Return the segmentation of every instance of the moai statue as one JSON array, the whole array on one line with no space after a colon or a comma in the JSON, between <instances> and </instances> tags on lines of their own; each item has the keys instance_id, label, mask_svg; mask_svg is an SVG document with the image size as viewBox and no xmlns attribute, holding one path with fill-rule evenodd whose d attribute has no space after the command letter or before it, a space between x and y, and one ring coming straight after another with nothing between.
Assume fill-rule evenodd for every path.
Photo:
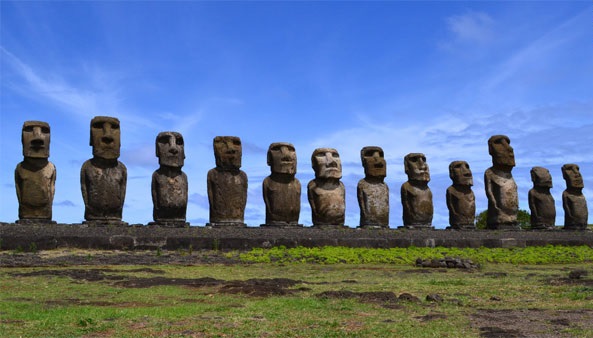
<instances>
[{"instance_id":1,"label":"moai statue","mask_svg":"<svg viewBox=\"0 0 593 338\"><path fill-rule=\"evenodd\" d=\"M182 170L185 157L183 136L177 132L160 132L156 138L155 145L160 167L153 173L151 188L153 204L153 217L154 221L149 224L170 227L184 227L189 225L186 221L186 213L188 198L188 182L186 174Z\"/></svg>"},{"instance_id":2,"label":"moai statue","mask_svg":"<svg viewBox=\"0 0 593 338\"><path fill-rule=\"evenodd\" d=\"M489 152L492 158L493 165L485 171L484 178L486 195L488 200L487 225L487 229L516 230L520 230L517 219L518 209L518 199L517 186L514 180L511 172L515 164L514 152L510 144L510 139L504 135L494 135L488 140Z\"/></svg>"},{"instance_id":3,"label":"moai statue","mask_svg":"<svg viewBox=\"0 0 593 338\"><path fill-rule=\"evenodd\" d=\"M242 157L242 147L240 138L232 136L218 136L213 139L214 152L216 163L216 167L210 170L207 175L207 184L208 196L210 207L210 222L206 226L237 226L242 227L246 226L244 222L244 215L247 198L248 181L246 173L240 170Z\"/></svg>"},{"instance_id":4,"label":"moai statue","mask_svg":"<svg viewBox=\"0 0 593 338\"><path fill-rule=\"evenodd\" d=\"M17 196L19 204L19 219L15 222L20 224L55 223L52 219L52 207L55 190L56 170L54 165L48 161L50 150L50 127L48 123L39 121L27 121L23 124L22 131L22 149L24 160L17 165L15 172L15 183Z\"/></svg>"},{"instance_id":5,"label":"moai statue","mask_svg":"<svg viewBox=\"0 0 593 338\"><path fill-rule=\"evenodd\" d=\"M91 120L90 129L90 144L93 149L93 158L85 161L81 169L81 187L82 195L85 205L85 224L100 226L110 225L115 226L124 226L128 224L122 221L122 213L126 191L127 175L127 170L124 164L118 161L120 154L120 122L116 117L96 116Z\"/></svg>"},{"instance_id":6,"label":"moai statue","mask_svg":"<svg viewBox=\"0 0 593 338\"><path fill-rule=\"evenodd\" d=\"M433 208L432 193L428 185L430 178L430 174L425 155L421 153L410 153L404 157L405 172L408 176L408 181L401 185L401 199L403 207L403 227L411 229L432 229Z\"/></svg>"},{"instance_id":7,"label":"moai statue","mask_svg":"<svg viewBox=\"0 0 593 338\"><path fill-rule=\"evenodd\" d=\"M308 198L312 212L312 218L313 226L344 226L345 220L345 188L343 184L340 180L342 176L342 167L340 158L337 150L330 148L318 148L314 150L311 158L312 166L315 172L315 178L308 183Z\"/></svg>"},{"instance_id":8,"label":"moai statue","mask_svg":"<svg viewBox=\"0 0 593 338\"><path fill-rule=\"evenodd\" d=\"M293 145L289 143L278 142L270 144L267 154L267 163L271 169L271 175L265 178L262 185L263 197L266 207L266 223L261 226L303 226L298 223L300 211L301 183L295 177L297 166L297 159L295 149Z\"/></svg>"},{"instance_id":9,"label":"moai statue","mask_svg":"<svg viewBox=\"0 0 593 338\"><path fill-rule=\"evenodd\" d=\"M531 178L533 183L533 187L528 194L528 199L531 215L530 221L532 229L553 229L555 225L556 212L555 207L555 202L550 192L552 185L552 178L548 169L541 167L533 167L531 170Z\"/></svg>"},{"instance_id":10,"label":"moai statue","mask_svg":"<svg viewBox=\"0 0 593 338\"><path fill-rule=\"evenodd\" d=\"M449 212L449 222L451 229L464 230L468 230L475 229L475 215L476 211L475 200L475 196L472 190L473 182L473 176L469 164L465 161L452 161L449 166L449 173L450 177L453 182L446 192L446 201Z\"/></svg>"},{"instance_id":11,"label":"moai statue","mask_svg":"<svg viewBox=\"0 0 593 338\"><path fill-rule=\"evenodd\" d=\"M361 149L361 159L365 174L365 178L361 179L358 183L357 188L357 195L360 211L360 227L377 228L389 228L389 187L383 182L386 175L386 164L383 149L376 146L368 146Z\"/></svg>"},{"instance_id":12,"label":"moai statue","mask_svg":"<svg viewBox=\"0 0 593 338\"><path fill-rule=\"evenodd\" d=\"M565 212L564 230L584 230L587 228L588 220L588 211L586 199L582 192L584 185L579 166L575 164L566 164L562 166L563 179L565 179L567 187L562 195L564 214Z\"/></svg>"}]
</instances>

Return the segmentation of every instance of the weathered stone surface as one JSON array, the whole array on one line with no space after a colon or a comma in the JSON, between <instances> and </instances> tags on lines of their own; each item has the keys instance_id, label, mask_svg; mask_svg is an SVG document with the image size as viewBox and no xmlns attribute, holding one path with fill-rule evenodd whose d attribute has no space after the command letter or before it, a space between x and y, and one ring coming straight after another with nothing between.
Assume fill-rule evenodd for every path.
<instances>
[{"instance_id":1,"label":"weathered stone surface","mask_svg":"<svg viewBox=\"0 0 593 338\"><path fill-rule=\"evenodd\" d=\"M556 212L554 199L549 191L552 187L552 178L547 168L539 167L533 167L531 170L531 178L533 183L533 187L528 194L528 199L531 215L530 223L533 229L553 229L555 225Z\"/></svg>"},{"instance_id":2,"label":"weathered stone surface","mask_svg":"<svg viewBox=\"0 0 593 338\"><path fill-rule=\"evenodd\" d=\"M113 117L98 116L91 119L90 132L90 144L93 148L93 158L85 162L81 169L81 191L85 206L85 223L92 225L128 225L121 220L126 190L127 178L127 170L123 163L118 161L120 153L120 123L118 119Z\"/></svg>"},{"instance_id":3,"label":"weathered stone surface","mask_svg":"<svg viewBox=\"0 0 593 338\"><path fill-rule=\"evenodd\" d=\"M368 146L361 149L361 159L365 174L365 178L360 180L357 187L357 195L360 211L360 227L385 228L389 228L389 187L383 182L386 175L386 164L383 149L375 146Z\"/></svg>"},{"instance_id":4,"label":"weathered stone surface","mask_svg":"<svg viewBox=\"0 0 593 338\"><path fill-rule=\"evenodd\" d=\"M492 229L515 230L520 229L517 221L518 207L518 199L517 186L514 180L511 172L515 164L514 151L510 144L510 139L504 135L493 135L488 141L489 153L492 157L493 166L486 170L484 177L486 195L488 200L488 207L487 228Z\"/></svg>"},{"instance_id":5,"label":"weathered stone surface","mask_svg":"<svg viewBox=\"0 0 593 338\"><path fill-rule=\"evenodd\" d=\"M266 207L266 220L264 226L303 226L298 223L300 212L301 183L295 176L297 168L297 158L295 149L293 145L289 143L278 142L270 144L267 154L267 163L271 169L271 174L264 179L262 186L263 197Z\"/></svg>"},{"instance_id":6,"label":"weathered stone surface","mask_svg":"<svg viewBox=\"0 0 593 338\"><path fill-rule=\"evenodd\" d=\"M403 226L410 229L419 228L432 228L433 208L432 193L428 185L430 178L429 168L427 164L425 155L421 153L410 153L404 157L405 172L408 176L408 181L401 186L401 199L403 207Z\"/></svg>"},{"instance_id":7,"label":"weathered stone surface","mask_svg":"<svg viewBox=\"0 0 593 338\"><path fill-rule=\"evenodd\" d=\"M332 148L319 148L314 150L311 158L312 166L315 172L315 179L311 180L308 185L308 198L312 212L312 221L314 226L343 226L345 221L345 188L343 184L340 180L342 176L342 167L338 151Z\"/></svg>"},{"instance_id":8,"label":"weathered stone surface","mask_svg":"<svg viewBox=\"0 0 593 338\"><path fill-rule=\"evenodd\" d=\"M473 178L471 170L468 163L464 161L452 161L449 166L449 175L453 182L446 192L446 203L449 210L449 222L452 229L475 229L475 217L476 211L475 200L475 196L472 190Z\"/></svg>"},{"instance_id":9,"label":"weathered stone surface","mask_svg":"<svg viewBox=\"0 0 593 338\"><path fill-rule=\"evenodd\" d=\"M566 164L562 166L563 179L565 179L567 187L562 196L563 206L565 215L564 226L564 230L584 230L587 228L588 216L588 209L586 199L582 192L584 185L579 166L575 164Z\"/></svg>"},{"instance_id":10,"label":"weathered stone surface","mask_svg":"<svg viewBox=\"0 0 593 338\"><path fill-rule=\"evenodd\" d=\"M214 152L216 163L216 167L210 170L207 175L207 186L210 209L210 221L209 226L234 226L245 227L244 215L247 198L248 179L246 173L240 170L242 158L242 145L239 137L231 136L218 136L213 139Z\"/></svg>"},{"instance_id":11,"label":"weathered stone surface","mask_svg":"<svg viewBox=\"0 0 593 338\"><path fill-rule=\"evenodd\" d=\"M153 173L151 188L153 204L153 225L177 227L190 226L186 221L186 214L188 198L188 182L186 174L182 170L185 157L183 136L177 132L162 132L158 134L155 142L156 154L159 160L160 168Z\"/></svg>"},{"instance_id":12,"label":"weathered stone surface","mask_svg":"<svg viewBox=\"0 0 593 338\"><path fill-rule=\"evenodd\" d=\"M50 150L50 127L48 123L40 121L27 121L23 124L22 131L22 140L23 161L18 164L15 170L15 184L18 202L19 202L19 218L18 223L56 223L52 221L52 208L55 190L56 170L54 165L48 161Z\"/></svg>"}]
</instances>

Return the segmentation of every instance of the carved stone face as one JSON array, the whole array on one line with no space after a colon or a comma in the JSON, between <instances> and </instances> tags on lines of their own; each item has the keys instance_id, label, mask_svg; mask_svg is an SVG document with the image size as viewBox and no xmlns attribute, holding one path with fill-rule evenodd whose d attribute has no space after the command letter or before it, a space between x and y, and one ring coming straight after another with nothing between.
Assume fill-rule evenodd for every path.
<instances>
[{"instance_id":1,"label":"carved stone face","mask_svg":"<svg viewBox=\"0 0 593 338\"><path fill-rule=\"evenodd\" d=\"M49 158L50 134L50 128L48 123L39 121L27 121L23 124L22 133L23 156L30 158Z\"/></svg>"},{"instance_id":2,"label":"carved stone face","mask_svg":"<svg viewBox=\"0 0 593 338\"><path fill-rule=\"evenodd\" d=\"M338 151L332 148L316 148L313 153L311 160L313 169L314 169L316 178L331 178L340 179L342 176L342 169L341 160Z\"/></svg>"},{"instance_id":3,"label":"carved stone face","mask_svg":"<svg viewBox=\"0 0 593 338\"><path fill-rule=\"evenodd\" d=\"M274 173L296 175L297 161L295 149L293 145L289 143L277 142L279 143L272 143L269 147L267 155L267 162L270 167L271 165L271 171Z\"/></svg>"},{"instance_id":4,"label":"carved stone face","mask_svg":"<svg viewBox=\"0 0 593 338\"><path fill-rule=\"evenodd\" d=\"M102 116L96 116L91 121L91 133L90 144L93 148L93 156L105 159L111 159L111 160L119 158L120 152L120 123L117 118Z\"/></svg>"},{"instance_id":5,"label":"carved stone face","mask_svg":"<svg viewBox=\"0 0 593 338\"><path fill-rule=\"evenodd\" d=\"M468 163L465 161L453 161L449 166L449 173L454 185L458 185L473 186L473 178L471 170Z\"/></svg>"},{"instance_id":6,"label":"carved stone face","mask_svg":"<svg viewBox=\"0 0 593 338\"><path fill-rule=\"evenodd\" d=\"M531 170L531 177L533 184L537 187L552 188L552 178L550 173L548 169L541 167L533 167Z\"/></svg>"},{"instance_id":7,"label":"carved stone face","mask_svg":"<svg viewBox=\"0 0 593 338\"><path fill-rule=\"evenodd\" d=\"M160 132L156 139L156 155L159 159L159 164L163 166L176 167L183 167L185 158L184 149L184 141L182 135L177 132Z\"/></svg>"},{"instance_id":8,"label":"carved stone face","mask_svg":"<svg viewBox=\"0 0 593 338\"><path fill-rule=\"evenodd\" d=\"M216 161L216 166L219 168L229 170L239 169L241 167L242 153L242 148L241 141L239 137L231 136L216 136L213 141L214 149L214 153Z\"/></svg>"},{"instance_id":9,"label":"carved stone face","mask_svg":"<svg viewBox=\"0 0 593 338\"><path fill-rule=\"evenodd\" d=\"M382 148L374 146L368 146L361 149L361 159L365 172L365 176L385 178L386 174L386 162L384 158L384 153Z\"/></svg>"},{"instance_id":10,"label":"carved stone face","mask_svg":"<svg viewBox=\"0 0 593 338\"><path fill-rule=\"evenodd\" d=\"M426 182L430 181L430 177L429 168L426 162L426 158L424 154L420 153L411 153L406 155L404 159L405 168L405 172L408 176L408 180L413 181L421 181Z\"/></svg>"},{"instance_id":11,"label":"carved stone face","mask_svg":"<svg viewBox=\"0 0 593 338\"><path fill-rule=\"evenodd\" d=\"M565 179L567 187L572 188L584 188L584 183L581 175L579 166L575 164L566 164L562 166L563 179Z\"/></svg>"},{"instance_id":12,"label":"carved stone face","mask_svg":"<svg viewBox=\"0 0 593 338\"><path fill-rule=\"evenodd\" d=\"M499 165L511 167L515 167L515 162L514 151L510 144L510 139L505 135L496 135L491 137L488 141L489 153L492 157L492 161L494 165Z\"/></svg>"}]
</instances>

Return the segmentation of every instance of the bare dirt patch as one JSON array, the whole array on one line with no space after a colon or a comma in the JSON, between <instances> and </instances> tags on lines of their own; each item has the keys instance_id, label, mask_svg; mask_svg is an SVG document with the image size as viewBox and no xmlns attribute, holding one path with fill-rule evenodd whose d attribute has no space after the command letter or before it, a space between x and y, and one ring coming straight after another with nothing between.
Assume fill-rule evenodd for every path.
<instances>
[{"instance_id":1,"label":"bare dirt patch","mask_svg":"<svg viewBox=\"0 0 593 338\"><path fill-rule=\"evenodd\" d=\"M490 338L501 337L574 337L574 331L583 329L588 330L593 329L593 310L543 310L535 309L513 310L502 310L480 309L470 317L472 327L479 329L481 337L486 337Z\"/></svg>"},{"instance_id":2,"label":"bare dirt patch","mask_svg":"<svg viewBox=\"0 0 593 338\"><path fill-rule=\"evenodd\" d=\"M159 276L145 278L126 275L120 273L139 272L162 274L164 271L147 268L142 269L126 270L98 269L74 269L52 270L40 270L23 273L10 273L14 277L45 276L52 276L67 277L77 281L99 282L103 281L110 282L115 286L129 288L146 288L158 286L183 286L195 288L218 287L218 293L235 294L243 294L258 297L263 297L292 294L296 292L309 290L304 287L293 289L294 285L306 283L304 281L282 278L235 280L227 281L209 277L197 278L171 278ZM108 302L104 304L90 304L74 298L66 298L61 300L51 301L46 305L87 305L110 306Z\"/></svg>"}]
</instances>

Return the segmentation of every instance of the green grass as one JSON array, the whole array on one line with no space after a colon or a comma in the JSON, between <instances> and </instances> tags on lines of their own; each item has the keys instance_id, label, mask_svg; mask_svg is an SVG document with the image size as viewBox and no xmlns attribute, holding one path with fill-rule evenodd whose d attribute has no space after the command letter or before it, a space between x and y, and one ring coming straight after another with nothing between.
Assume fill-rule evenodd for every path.
<instances>
[{"instance_id":1,"label":"green grass","mask_svg":"<svg viewBox=\"0 0 593 338\"><path fill-rule=\"evenodd\" d=\"M586 269L590 274L584 280L591 282L591 248L546 247L521 249L465 249L423 248L374 250L341 248L253 250L247 253L227 253L239 257L245 262L269 259L272 263L258 263L226 265L149 266L163 273L132 271L139 266L99 266L0 268L0 337L61 337L106 336L129 337L191 336L224 337L479 337L479 327L470 325L472 315L483 309L512 311L526 309L541 311L578 310L593 310L593 284L569 284L561 283L572 269ZM225 293L223 286L194 287L169 285L144 288L128 288L119 285L117 278L92 282L63 276L17 276L13 274L45 270L68 270L73 269L104 269L105 275L124 279L145 278L197 279L209 277L225 281L273 278L288 278L301 281L289 289L296 290L293 294L261 297ZM400 303L368 302L353 298L321 298L316 295L328 291L377 292L409 293L421 299L421 303ZM444 256L456 256L473 259L483 265L480 269L472 272L452 269L420 269L412 266L416 258L435 258ZM560 328L568 335L593 337L593 328L582 323ZM446 300L441 303L432 303L425 300L427 294L439 294Z\"/></svg>"},{"instance_id":2,"label":"green grass","mask_svg":"<svg viewBox=\"0 0 593 338\"><path fill-rule=\"evenodd\" d=\"M593 262L593 248L587 246L571 247L550 245L542 247L508 248L447 248L439 247L435 248L421 247L378 249L339 247L330 247L310 248L300 247L294 248L276 247L268 249L257 248L245 253L231 252L226 254L230 257L237 256L244 262L289 264L300 263L335 264L339 263L352 264L384 263L389 264L414 264L417 258L431 258L458 257L471 259L478 263L544 264L580 263Z\"/></svg>"}]
</instances>

